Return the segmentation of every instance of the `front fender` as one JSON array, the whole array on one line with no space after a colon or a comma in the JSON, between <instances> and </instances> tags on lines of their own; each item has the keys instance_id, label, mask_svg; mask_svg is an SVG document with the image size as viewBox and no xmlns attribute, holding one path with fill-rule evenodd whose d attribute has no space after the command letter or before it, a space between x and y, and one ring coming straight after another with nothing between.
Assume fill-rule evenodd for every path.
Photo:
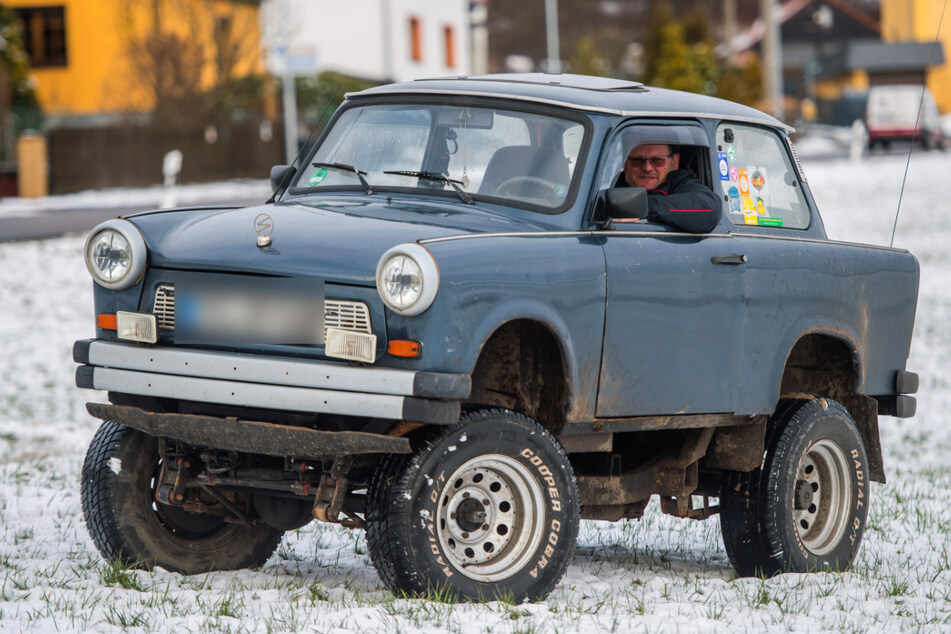
<instances>
[{"instance_id":1,"label":"front fender","mask_svg":"<svg viewBox=\"0 0 951 634\"><path fill-rule=\"evenodd\" d=\"M571 330L561 314L550 305L534 299L520 298L509 298L491 309L473 331L473 335L465 352L465 356L477 361L488 340L503 326L517 320L527 320L536 322L544 326L553 336L558 345L567 383L569 410L573 409L577 387L582 384L582 373L579 367L579 360L576 351L577 346L573 340Z\"/></svg>"},{"instance_id":2,"label":"front fender","mask_svg":"<svg viewBox=\"0 0 951 634\"><path fill-rule=\"evenodd\" d=\"M437 261L440 277L440 287L433 305L423 314L409 318L387 312L388 335L392 339L407 338L423 342L422 355L413 367L434 371L472 374L486 341L499 327L516 319L530 319L543 325L552 333L560 348L571 393L570 418L584 412L593 417L603 337L605 298L605 263L600 239L584 232L572 233L491 236L484 235L461 239L428 241L425 245Z\"/></svg>"}]
</instances>

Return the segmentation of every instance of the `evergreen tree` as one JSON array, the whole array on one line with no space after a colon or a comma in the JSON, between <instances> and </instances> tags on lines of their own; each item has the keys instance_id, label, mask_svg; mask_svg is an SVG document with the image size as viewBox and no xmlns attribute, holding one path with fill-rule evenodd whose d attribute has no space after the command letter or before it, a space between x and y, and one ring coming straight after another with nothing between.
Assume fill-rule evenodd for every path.
<instances>
[{"instance_id":1,"label":"evergreen tree","mask_svg":"<svg viewBox=\"0 0 951 634\"><path fill-rule=\"evenodd\" d=\"M13 139L26 129L42 127L42 116L33 87L29 79L29 59L25 50L21 23L17 15L9 9L0 4L0 160L6 161L13 160Z\"/></svg>"},{"instance_id":2,"label":"evergreen tree","mask_svg":"<svg viewBox=\"0 0 951 634\"><path fill-rule=\"evenodd\" d=\"M664 28L674 21L673 15L667 3L653 3L644 28L642 62L643 82L648 84L652 83L652 79L656 75L662 47L664 43Z\"/></svg>"},{"instance_id":3,"label":"evergreen tree","mask_svg":"<svg viewBox=\"0 0 951 634\"><path fill-rule=\"evenodd\" d=\"M719 66L710 44L703 42L689 44L684 37L684 27L676 21L671 21L661 27L657 34L659 42L656 58L652 62L652 72L647 79L647 83L654 86L710 95L716 92L716 84L719 74Z\"/></svg>"},{"instance_id":4,"label":"evergreen tree","mask_svg":"<svg viewBox=\"0 0 951 634\"><path fill-rule=\"evenodd\" d=\"M36 106L35 92L28 78L29 68L29 59L24 47L23 35L21 22L15 13L0 4L0 108Z\"/></svg>"},{"instance_id":5,"label":"evergreen tree","mask_svg":"<svg viewBox=\"0 0 951 634\"><path fill-rule=\"evenodd\" d=\"M762 66L758 56L754 53L748 52L742 66L728 66L723 69L717 84L716 96L725 99L746 105L753 106L763 98L762 84Z\"/></svg>"},{"instance_id":6,"label":"evergreen tree","mask_svg":"<svg viewBox=\"0 0 951 634\"><path fill-rule=\"evenodd\" d=\"M596 76L605 76L609 75L610 65L599 49L597 41L595 37L588 35L580 38L576 41L574 54L570 60L570 72L578 74Z\"/></svg>"}]
</instances>

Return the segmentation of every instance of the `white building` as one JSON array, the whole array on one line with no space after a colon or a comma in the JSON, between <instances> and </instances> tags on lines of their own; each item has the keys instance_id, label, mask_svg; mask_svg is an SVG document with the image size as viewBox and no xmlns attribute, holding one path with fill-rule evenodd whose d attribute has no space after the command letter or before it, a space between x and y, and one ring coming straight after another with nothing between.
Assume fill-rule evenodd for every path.
<instances>
[{"instance_id":1,"label":"white building","mask_svg":"<svg viewBox=\"0 0 951 634\"><path fill-rule=\"evenodd\" d=\"M284 52L296 74L332 71L376 81L400 81L428 77L471 74L484 71L484 63L473 65L471 16L476 15L480 31L484 30L484 1L456 0L265 0L262 5L262 29L270 70L280 73ZM475 41L484 42L478 33ZM486 52L477 55L484 60Z\"/></svg>"}]
</instances>

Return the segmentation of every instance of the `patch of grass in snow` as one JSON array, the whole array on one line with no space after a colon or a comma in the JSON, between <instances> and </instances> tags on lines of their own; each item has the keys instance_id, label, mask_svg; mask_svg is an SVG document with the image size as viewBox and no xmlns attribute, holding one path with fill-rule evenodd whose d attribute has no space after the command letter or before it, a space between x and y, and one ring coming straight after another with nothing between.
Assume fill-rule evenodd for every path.
<instances>
[{"instance_id":1,"label":"patch of grass in snow","mask_svg":"<svg viewBox=\"0 0 951 634\"><path fill-rule=\"evenodd\" d=\"M904 596L909 593L909 584L906 580L893 579L885 579L880 585L880 589L883 596L890 597L897 597Z\"/></svg>"},{"instance_id":2,"label":"patch of grass in snow","mask_svg":"<svg viewBox=\"0 0 951 634\"><path fill-rule=\"evenodd\" d=\"M268 633L275 632L298 632L304 630L309 623L309 618L296 604L290 603L271 603L268 607L268 613L264 624Z\"/></svg>"},{"instance_id":3,"label":"patch of grass in snow","mask_svg":"<svg viewBox=\"0 0 951 634\"><path fill-rule=\"evenodd\" d=\"M320 603L330 601L330 595L328 590L319 585L315 579L307 588L307 596L310 606L314 607Z\"/></svg>"},{"instance_id":4,"label":"patch of grass in snow","mask_svg":"<svg viewBox=\"0 0 951 634\"><path fill-rule=\"evenodd\" d=\"M24 577L25 569L18 569L14 567L5 571L0 582L0 598L3 602L12 601L19 598L24 598L24 595L18 593L27 592L30 587Z\"/></svg>"},{"instance_id":5,"label":"patch of grass in snow","mask_svg":"<svg viewBox=\"0 0 951 634\"><path fill-rule=\"evenodd\" d=\"M117 586L126 590L135 590L141 592L146 591L139 579L139 571L135 562L130 562L119 559L111 562L101 562L98 567L98 573L100 582L104 585L109 586Z\"/></svg>"},{"instance_id":6,"label":"patch of grass in snow","mask_svg":"<svg viewBox=\"0 0 951 634\"><path fill-rule=\"evenodd\" d=\"M146 618L146 611L134 612L122 606L109 605L106 608L105 620L111 625L124 628L141 627L152 630L150 622Z\"/></svg>"},{"instance_id":7,"label":"patch of grass in snow","mask_svg":"<svg viewBox=\"0 0 951 634\"><path fill-rule=\"evenodd\" d=\"M21 529L15 532L13 541L14 545L21 545L26 542L32 540L34 537L34 530L31 528L24 528L26 529Z\"/></svg>"},{"instance_id":8,"label":"patch of grass in snow","mask_svg":"<svg viewBox=\"0 0 951 634\"><path fill-rule=\"evenodd\" d=\"M0 569L7 569L11 570L15 572L21 572L23 569L11 556L10 554L2 554L0 557Z\"/></svg>"}]
</instances>

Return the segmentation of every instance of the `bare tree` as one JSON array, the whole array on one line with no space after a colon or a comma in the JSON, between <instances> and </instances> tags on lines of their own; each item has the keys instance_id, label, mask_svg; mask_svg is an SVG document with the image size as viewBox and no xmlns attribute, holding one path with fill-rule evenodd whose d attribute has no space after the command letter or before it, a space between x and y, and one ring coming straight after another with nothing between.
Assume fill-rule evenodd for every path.
<instances>
[{"instance_id":1,"label":"bare tree","mask_svg":"<svg viewBox=\"0 0 951 634\"><path fill-rule=\"evenodd\" d=\"M153 124L161 126L191 127L208 121L213 113L216 93L239 73L253 71L257 54L256 11L248 11L248 3L228 2L196 2L192 0L123 0L120 24L124 36L129 68L127 79L130 94L126 98L136 110L151 110Z\"/></svg>"}]
</instances>

